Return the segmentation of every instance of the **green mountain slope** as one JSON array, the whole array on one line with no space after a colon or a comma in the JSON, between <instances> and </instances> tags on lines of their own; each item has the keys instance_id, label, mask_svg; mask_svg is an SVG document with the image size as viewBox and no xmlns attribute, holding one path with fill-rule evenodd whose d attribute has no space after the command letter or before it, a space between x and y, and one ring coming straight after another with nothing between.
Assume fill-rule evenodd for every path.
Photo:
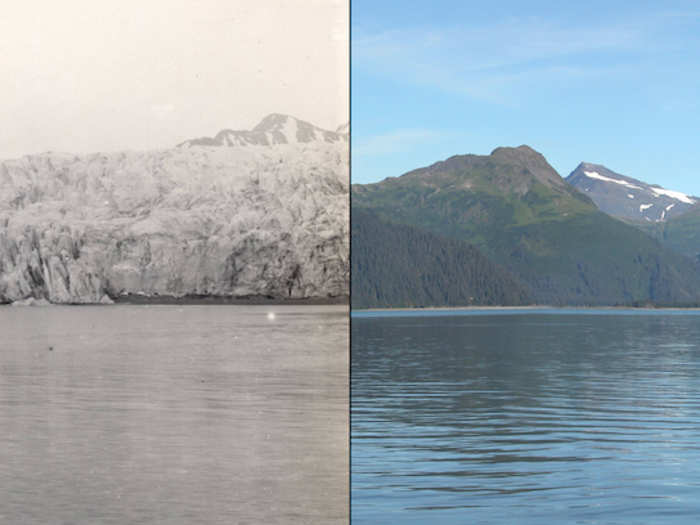
<instances>
[{"instance_id":1,"label":"green mountain slope","mask_svg":"<svg viewBox=\"0 0 700 525\"><path fill-rule=\"evenodd\" d=\"M531 302L526 292L509 273L493 264L472 246L462 241L447 239L407 226L382 221L375 214L359 208L354 210L352 215L351 294L353 308L431 306L492 305L523 305Z\"/></svg>"},{"instance_id":2,"label":"green mountain slope","mask_svg":"<svg viewBox=\"0 0 700 525\"><path fill-rule=\"evenodd\" d=\"M688 259L662 247L660 243L637 229L599 212L590 199L566 183L539 153L526 146L515 148L498 148L488 156L465 155L452 157L444 161L374 184L352 186L352 209L371 209L382 219L423 229L439 235L471 243L494 262L506 268L524 284L537 303L583 305L609 305L653 302L659 304L687 304L697 302L700 297L700 278L693 263Z\"/></svg>"},{"instance_id":3,"label":"green mountain slope","mask_svg":"<svg viewBox=\"0 0 700 525\"><path fill-rule=\"evenodd\" d=\"M700 205L697 205L681 215L674 217L663 223L645 224L640 224L638 227L660 241L665 246L676 252L684 255L690 258L697 263L700 263Z\"/></svg>"}]
</instances>

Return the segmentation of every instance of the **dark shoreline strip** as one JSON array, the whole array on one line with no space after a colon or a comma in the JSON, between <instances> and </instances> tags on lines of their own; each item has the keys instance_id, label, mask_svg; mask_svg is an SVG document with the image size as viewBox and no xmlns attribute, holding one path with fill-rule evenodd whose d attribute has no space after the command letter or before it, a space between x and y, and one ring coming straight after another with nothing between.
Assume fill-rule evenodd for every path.
<instances>
[{"instance_id":1,"label":"dark shoreline strip","mask_svg":"<svg viewBox=\"0 0 700 525\"><path fill-rule=\"evenodd\" d=\"M114 304L131 304L136 305L140 304L183 305L197 305L201 304L222 305L322 305L349 304L349 296L325 297L295 298L285 298L262 296L248 296L244 297L222 296L189 295L181 297L159 295L155 296L126 295L113 298Z\"/></svg>"},{"instance_id":2,"label":"dark shoreline strip","mask_svg":"<svg viewBox=\"0 0 700 525\"><path fill-rule=\"evenodd\" d=\"M112 298L114 304L139 305L311 305L315 306L322 305L349 305L349 296L297 298L285 298L261 296L234 297L226 296L208 296L190 295L181 297L161 295L155 296L126 295ZM97 303L49 303L53 305L66 306L111 306L111 304ZM0 306L9 306L13 303L6 301L0 301Z\"/></svg>"}]
</instances>

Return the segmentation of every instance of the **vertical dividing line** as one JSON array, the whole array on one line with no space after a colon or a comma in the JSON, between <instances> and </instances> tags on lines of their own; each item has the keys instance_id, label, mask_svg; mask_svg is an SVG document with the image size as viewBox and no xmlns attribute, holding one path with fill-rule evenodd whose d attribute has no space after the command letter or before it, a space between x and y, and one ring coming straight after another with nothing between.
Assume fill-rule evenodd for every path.
<instances>
[{"instance_id":1,"label":"vertical dividing line","mask_svg":"<svg viewBox=\"0 0 700 525\"><path fill-rule=\"evenodd\" d=\"M348 114L349 118L348 135L348 231L349 238L348 269L349 274L348 313L348 518L350 525L352 521L352 406L352 282L352 119L352 0L348 0L348 39L349 43L348 50Z\"/></svg>"}]
</instances>

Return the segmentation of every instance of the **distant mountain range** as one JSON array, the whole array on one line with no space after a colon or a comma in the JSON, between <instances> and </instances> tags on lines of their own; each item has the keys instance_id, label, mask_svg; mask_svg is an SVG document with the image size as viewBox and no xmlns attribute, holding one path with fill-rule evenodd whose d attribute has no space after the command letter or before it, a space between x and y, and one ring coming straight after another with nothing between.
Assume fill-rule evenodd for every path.
<instances>
[{"instance_id":1,"label":"distant mountain range","mask_svg":"<svg viewBox=\"0 0 700 525\"><path fill-rule=\"evenodd\" d=\"M664 240L664 233L650 233L648 224L669 227L695 211L696 198L619 175L599 165L583 163L565 180L550 166L542 155L526 145L515 148L497 148L489 156L459 155L375 184L352 185L352 213L368 213L395 228L401 224L439 238L468 244L499 268L512 275L525 296L502 304L516 304L526 298L538 304L571 305L687 305L700 303L700 274L696 262ZM426 293L424 283L443 278L443 268L453 265L457 250L446 250L439 259L427 263L420 283L406 275L407 269L395 264L392 279L380 278L368 257L369 247L381 244L364 235L359 241L353 240L353 289L375 289L374 297L388 296L383 288L385 282L400 283L409 288L394 296L417 298L414 304L425 303L425 297L432 297L426 306L447 305L438 293ZM503 276L494 270L481 273L480 286L503 282ZM363 295L352 300L355 307L372 306L371 300ZM463 295L479 297L475 286L473 295L464 290Z\"/></svg>"},{"instance_id":2,"label":"distant mountain range","mask_svg":"<svg viewBox=\"0 0 700 525\"><path fill-rule=\"evenodd\" d=\"M213 137L203 137L186 141L178 145L178 147L205 146L268 146L284 144L305 144L317 142L338 143L348 143L348 124L342 125L335 131L330 131L322 129L309 123L290 116L275 113L267 116L251 130L234 130L226 129L219 132Z\"/></svg>"},{"instance_id":3,"label":"distant mountain range","mask_svg":"<svg viewBox=\"0 0 700 525\"><path fill-rule=\"evenodd\" d=\"M214 297L325 298L349 295L349 226L348 135L324 130L292 117L273 113L251 131L219 132L219 139L187 141L180 146L163 150L80 155L48 153L0 162L0 302L36 300L57 303L83 303L110 302L121 297L136 296L140 298L203 296Z\"/></svg>"}]
</instances>

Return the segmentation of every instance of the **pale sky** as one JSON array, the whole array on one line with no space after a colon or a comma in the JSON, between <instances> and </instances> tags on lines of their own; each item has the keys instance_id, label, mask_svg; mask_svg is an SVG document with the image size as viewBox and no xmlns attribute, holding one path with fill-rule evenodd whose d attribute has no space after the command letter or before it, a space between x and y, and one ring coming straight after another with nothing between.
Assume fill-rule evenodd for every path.
<instances>
[{"instance_id":1,"label":"pale sky","mask_svg":"<svg viewBox=\"0 0 700 525\"><path fill-rule=\"evenodd\" d=\"M269 113L286 113L330 130L348 121L349 75L349 0L134 0L106 1L84 0L23 0L4 7L0 23L0 158L12 158L45 151L85 152L166 148L196 136L211 136L223 128L250 129Z\"/></svg>"}]
</instances>

